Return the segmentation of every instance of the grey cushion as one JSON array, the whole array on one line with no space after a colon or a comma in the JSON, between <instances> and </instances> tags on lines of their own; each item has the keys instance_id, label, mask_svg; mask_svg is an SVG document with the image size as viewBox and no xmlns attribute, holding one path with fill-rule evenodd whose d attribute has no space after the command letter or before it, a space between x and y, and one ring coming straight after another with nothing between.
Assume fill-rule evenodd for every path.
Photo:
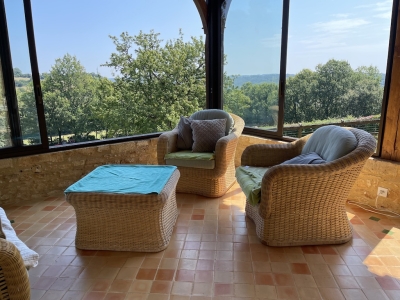
<instances>
[{"instance_id":1,"label":"grey cushion","mask_svg":"<svg viewBox=\"0 0 400 300\"><path fill-rule=\"evenodd\" d=\"M225 131L226 119L214 119L212 120L192 120L191 124L193 132L193 139L194 141L192 149L193 152L214 152L216 144L219 139L225 136Z\"/></svg>"},{"instance_id":2,"label":"grey cushion","mask_svg":"<svg viewBox=\"0 0 400 300\"><path fill-rule=\"evenodd\" d=\"M326 163L326 161L320 157L317 153L313 152L310 153L302 154L284 162L280 164L317 164Z\"/></svg>"},{"instance_id":3,"label":"grey cushion","mask_svg":"<svg viewBox=\"0 0 400 300\"><path fill-rule=\"evenodd\" d=\"M329 162L344 156L352 151L356 148L357 144L357 140L353 133L346 129L339 126L329 125L318 128L311 136L304 146L302 150L302 154L310 153L311 152L315 152L325 160Z\"/></svg>"},{"instance_id":4,"label":"grey cushion","mask_svg":"<svg viewBox=\"0 0 400 300\"><path fill-rule=\"evenodd\" d=\"M177 146L178 149L186 150L190 150L192 148L193 140L192 135L191 120L188 118L181 116L179 122L177 126L178 129Z\"/></svg>"},{"instance_id":5,"label":"grey cushion","mask_svg":"<svg viewBox=\"0 0 400 300\"><path fill-rule=\"evenodd\" d=\"M190 119L197 120L201 120L222 119L226 119L226 122L225 135L228 135L233 129L234 125L234 121L231 115L227 112L222 110L216 109L206 109L208 110L203 110L196 112L195 113L191 115Z\"/></svg>"}]
</instances>

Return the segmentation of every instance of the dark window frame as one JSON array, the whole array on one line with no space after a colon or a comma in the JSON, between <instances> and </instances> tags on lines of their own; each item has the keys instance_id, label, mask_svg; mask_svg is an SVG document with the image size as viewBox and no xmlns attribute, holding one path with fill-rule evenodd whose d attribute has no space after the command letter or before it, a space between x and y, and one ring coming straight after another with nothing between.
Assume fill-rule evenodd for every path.
<instances>
[{"instance_id":1,"label":"dark window frame","mask_svg":"<svg viewBox=\"0 0 400 300\"><path fill-rule=\"evenodd\" d=\"M141 140L158 137L161 133L146 134L79 143L68 145L53 146L49 147L44 112L44 108L41 93L39 74L36 52L31 5L30 0L23 0L24 4L27 35L32 71L41 141L41 145L22 146L21 140L12 147L0 149L0 159L54 152L101 145ZM207 103L207 108L223 109L223 30L221 24L223 0L194 0L196 6L200 6L198 2L204 1L207 10L200 13L201 22L206 23L206 77L207 85L206 89ZM9 111L12 134L16 141L21 134L20 122L18 115L18 102L16 97L15 86L8 35L4 4L4 0L0 0L0 51L5 89L8 94L7 101ZM243 133L258 137L287 141L291 141L295 139L283 136L284 95L286 80L286 65L288 34L289 14L290 10L289 5L290 0L283 0L282 37L280 76L279 87L279 110L277 131L268 131L249 127L245 127ZM390 87L390 83L396 34L396 26L398 15L398 8L399 4L397 0L393 0L393 4L387 64L386 78L383 97L380 129L378 143L377 156L380 156L385 125L385 119Z\"/></svg>"}]
</instances>

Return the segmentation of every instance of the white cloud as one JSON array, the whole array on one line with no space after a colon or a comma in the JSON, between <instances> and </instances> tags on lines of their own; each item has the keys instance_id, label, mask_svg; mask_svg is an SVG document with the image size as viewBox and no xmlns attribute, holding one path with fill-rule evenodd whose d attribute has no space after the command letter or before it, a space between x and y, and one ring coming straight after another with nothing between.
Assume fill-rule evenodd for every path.
<instances>
[{"instance_id":1,"label":"white cloud","mask_svg":"<svg viewBox=\"0 0 400 300\"><path fill-rule=\"evenodd\" d=\"M373 4L363 5L358 6L355 8L365 8L369 9L374 18L379 18L390 19L392 14L392 5L393 1L391 0L385 0L387 1L378 2Z\"/></svg>"},{"instance_id":2,"label":"white cloud","mask_svg":"<svg viewBox=\"0 0 400 300\"><path fill-rule=\"evenodd\" d=\"M369 24L369 22L363 19L359 18L355 18L351 19L344 19L334 20L326 22L318 22L311 25L317 33L318 32L323 32L332 33L334 34L347 32L351 30L364 25Z\"/></svg>"}]
</instances>

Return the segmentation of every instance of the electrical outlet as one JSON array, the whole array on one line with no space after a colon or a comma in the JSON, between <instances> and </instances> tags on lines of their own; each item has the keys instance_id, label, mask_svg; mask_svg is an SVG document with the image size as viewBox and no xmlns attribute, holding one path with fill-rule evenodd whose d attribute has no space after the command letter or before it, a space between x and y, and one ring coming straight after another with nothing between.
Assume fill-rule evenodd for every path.
<instances>
[{"instance_id":1,"label":"electrical outlet","mask_svg":"<svg viewBox=\"0 0 400 300\"><path fill-rule=\"evenodd\" d=\"M387 188L379 187L378 186L377 195L383 197L387 197L388 193L388 189Z\"/></svg>"}]
</instances>

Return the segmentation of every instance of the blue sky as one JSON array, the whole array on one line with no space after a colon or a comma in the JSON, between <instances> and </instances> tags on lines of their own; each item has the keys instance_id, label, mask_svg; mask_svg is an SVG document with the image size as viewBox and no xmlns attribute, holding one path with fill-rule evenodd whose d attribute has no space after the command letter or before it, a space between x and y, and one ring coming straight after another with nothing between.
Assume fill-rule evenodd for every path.
<instances>
[{"instance_id":1,"label":"blue sky","mask_svg":"<svg viewBox=\"0 0 400 300\"><path fill-rule=\"evenodd\" d=\"M186 38L203 35L202 24L195 6L192 0L113 0L31 0L32 6L37 53L40 72L48 72L56 59L67 53L76 56L89 72L99 72L102 76L112 77L112 69L100 66L105 63L115 49L109 35L118 35L126 30L131 35L137 35L140 30L148 32L152 29L161 34L161 38L165 40L176 38L181 27ZM331 58L347 60L355 68L362 65L375 65L381 72L385 72L387 56L390 19L392 1L352 0L292 0L290 13L287 73L296 73L305 68L314 69L317 64L324 63ZM225 29L225 52L229 61L225 69L228 74L262 74L279 72L280 38L282 8L279 0L232 0ZM30 73L26 39L21 1L5 0L14 67L18 67L25 73Z\"/></svg>"}]
</instances>

